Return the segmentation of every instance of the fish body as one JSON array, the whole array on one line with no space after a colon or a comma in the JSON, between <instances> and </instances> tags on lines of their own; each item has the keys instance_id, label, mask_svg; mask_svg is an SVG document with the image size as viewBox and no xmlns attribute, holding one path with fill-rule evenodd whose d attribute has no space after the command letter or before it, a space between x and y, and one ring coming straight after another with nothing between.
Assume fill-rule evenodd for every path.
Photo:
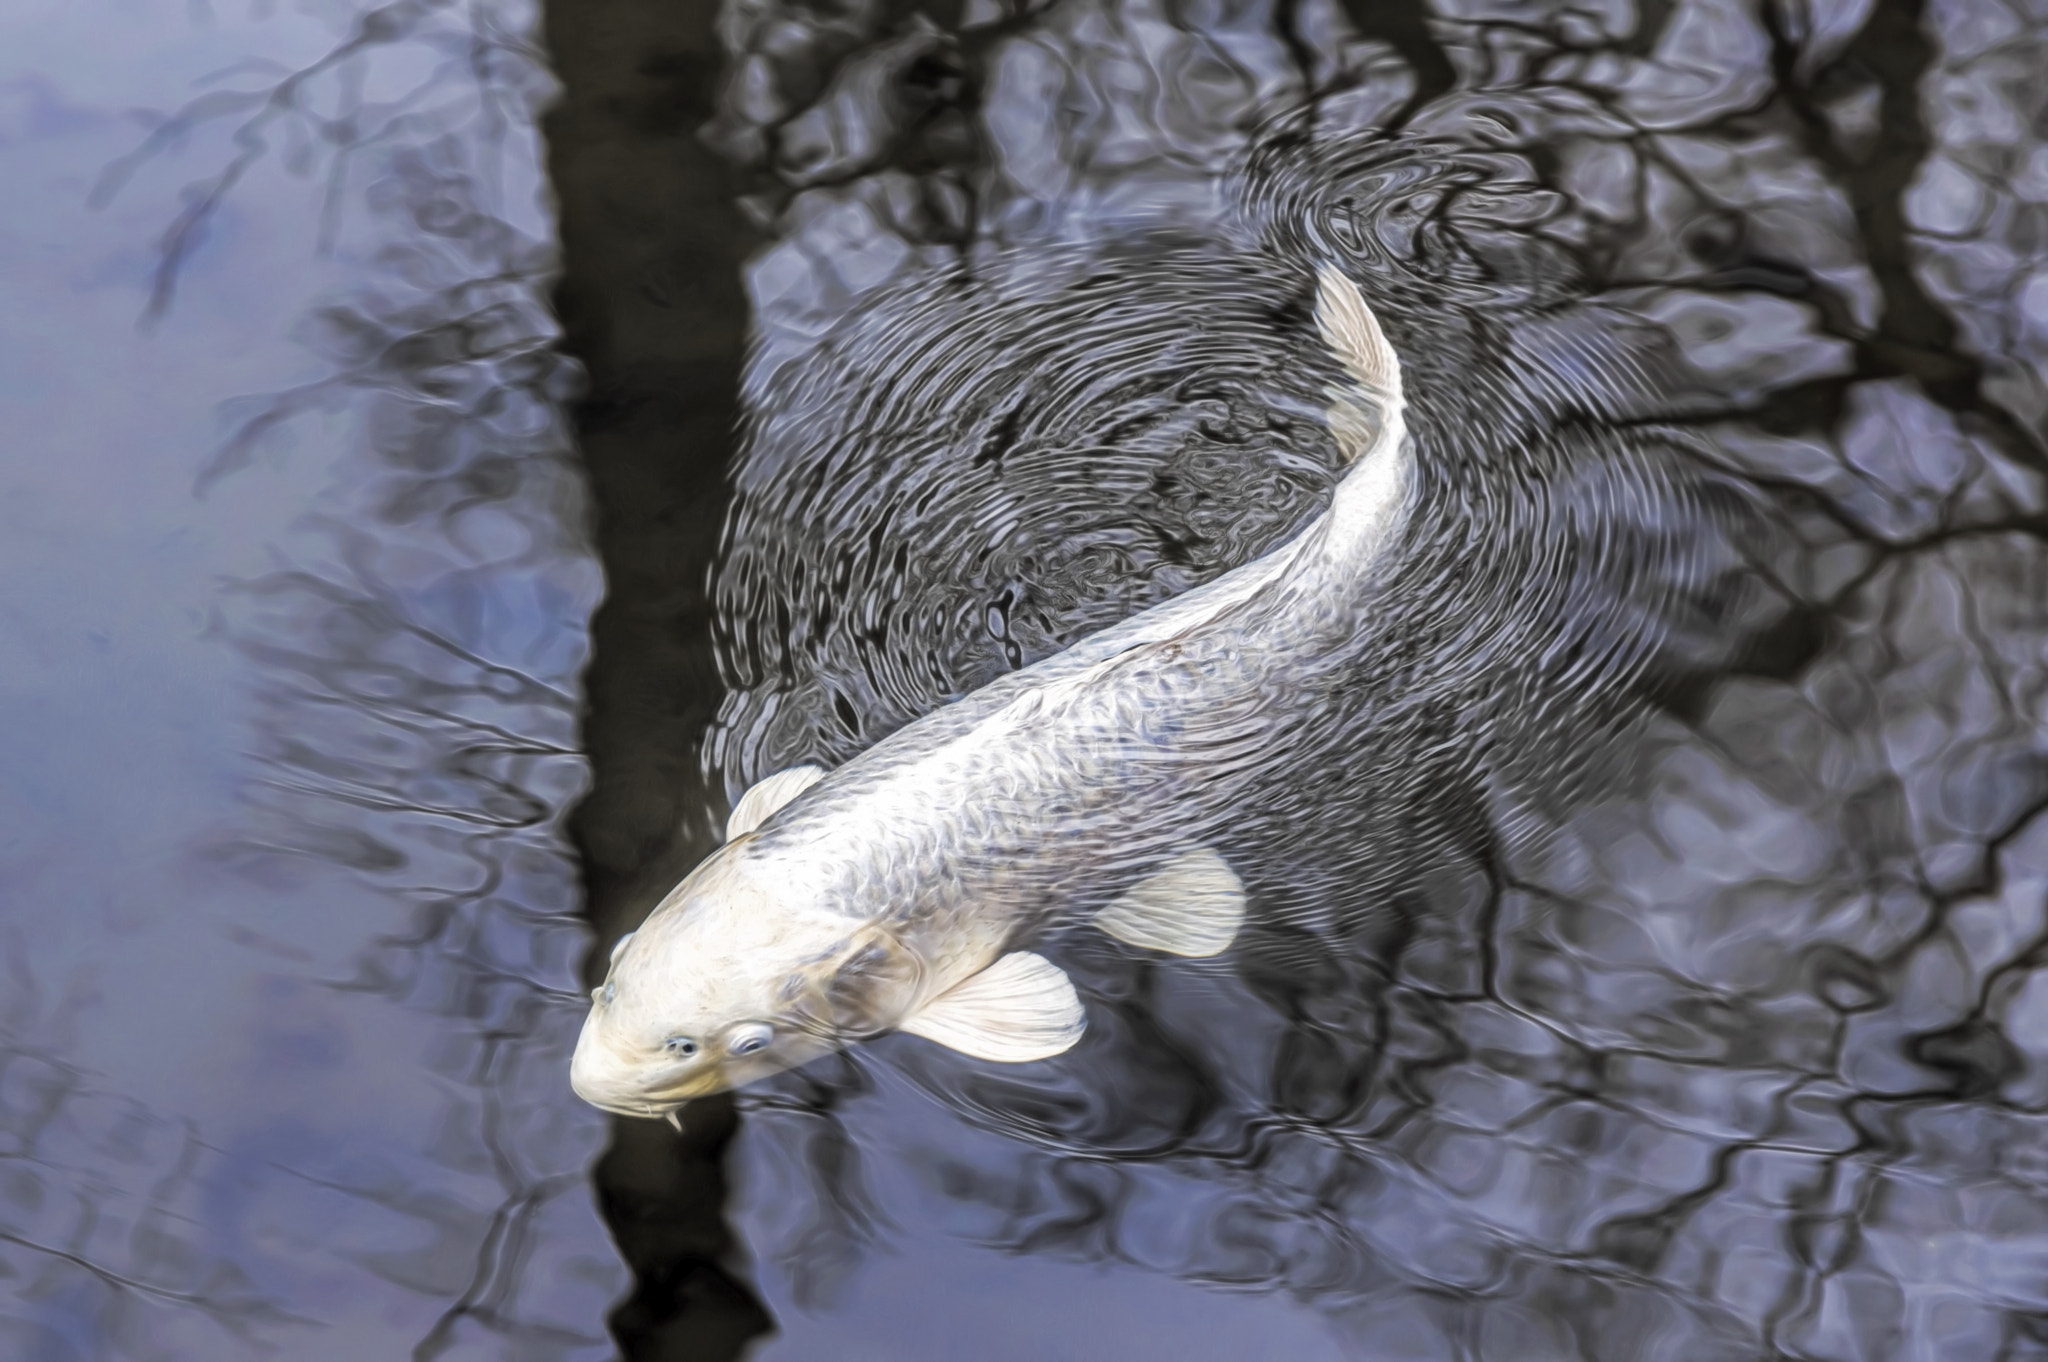
<instances>
[{"instance_id":1,"label":"fish body","mask_svg":"<svg viewBox=\"0 0 2048 1362\"><path fill-rule=\"evenodd\" d=\"M810 767L775 774L736 805L726 845L693 871L615 951L572 1061L572 1084L587 1101L622 1114L663 1115L690 1098L745 1083L891 1029L907 1030L987 1060L1020 1062L1062 1052L1082 1034L1085 1014L1063 972L1019 945L1083 917L1130 943L1196 957L1225 949L1243 917L1244 889L1219 846L1221 825L1188 811L1227 809L1230 773L1254 769L1275 723L1272 707L1307 662L1342 649L1406 522L1414 488L1397 359L1353 283L1327 267L1320 278L1316 322L1351 379L1330 406L1331 425L1352 463L1324 513L1275 551L911 723L829 775Z\"/></svg>"}]
</instances>

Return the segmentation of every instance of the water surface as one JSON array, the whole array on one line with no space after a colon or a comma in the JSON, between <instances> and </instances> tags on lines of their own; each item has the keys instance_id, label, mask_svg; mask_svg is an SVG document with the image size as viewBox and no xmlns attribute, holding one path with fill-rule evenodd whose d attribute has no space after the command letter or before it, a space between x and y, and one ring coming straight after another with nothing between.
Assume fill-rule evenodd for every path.
<instances>
[{"instance_id":1,"label":"water surface","mask_svg":"<svg viewBox=\"0 0 2048 1362\"><path fill-rule=\"evenodd\" d=\"M0 1352L10 1357L1261 1358L1991 1358L2048 1354L2045 656L2046 17L2007 3L1524 5L642 5L15 5L0 22L0 265L7 283L0 770ZM1256 556L1317 510L1336 472L1307 288L1330 259L1361 280L1408 364L1425 495L1403 609L1363 622L1355 677L1306 711L1315 755L1246 779L1256 926L1217 962L1164 961L1079 928L1043 946L1082 987L1090 1035L1056 1062L1001 1070L898 1036L663 1124L602 1121L567 1092L566 1052L603 953L707 847L732 795L791 761L840 761L949 698Z\"/></svg>"}]
</instances>

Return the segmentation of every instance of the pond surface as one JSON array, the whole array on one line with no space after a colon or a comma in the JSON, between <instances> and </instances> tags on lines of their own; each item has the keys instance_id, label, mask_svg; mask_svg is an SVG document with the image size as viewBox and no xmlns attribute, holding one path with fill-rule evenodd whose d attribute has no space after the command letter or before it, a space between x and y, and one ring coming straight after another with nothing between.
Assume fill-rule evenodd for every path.
<instances>
[{"instance_id":1,"label":"pond surface","mask_svg":"<svg viewBox=\"0 0 2048 1362\"><path fill-rule=\"evenodd\" d=\"M0 1353L8 1357L1268 1358L1974 1358L2048 1356L2048 369L2048 12L2008 3L1007 5L351 3L145 5L17 3L0 20L0 270L7 292L0 759ZM566 1057L606 950L703 853L737 792L790 763L842 761L947 700L1260 555L1317 511L1339 471L1309 299L1323 263L1356 277L1403 357L1422 494L1396 588L1339 666L1274 697L1275 744L1230 784L1253 925L1215 962L1177 962L1078 927L1043 943L1089 1005L1089 1035L1060 1059L1001 1070L899 1035L689 1111L683 1126L605 1119L569 1094Z\"/></svg>"}]
</instances>

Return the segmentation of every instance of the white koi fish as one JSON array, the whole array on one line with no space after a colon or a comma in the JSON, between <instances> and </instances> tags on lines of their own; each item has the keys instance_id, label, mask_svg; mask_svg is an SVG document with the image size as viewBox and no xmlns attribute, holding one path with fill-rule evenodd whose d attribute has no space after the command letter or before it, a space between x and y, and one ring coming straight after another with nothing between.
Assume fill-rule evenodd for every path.
<instances>
[{"instance_id":1,"label":"white koi fish","mask_svg":"<svg viewBox=\"0 0 2048 1362\"><path fill-rule=\"evenodd\" d=\"M1397 358L1353 282L1328 266L1320 275L1315 321L1351 381L1334 395L1328 417L1350 465L1325 512L1277 550L911 723L833 773L806 766L767 777L737 801L724 844L666 897L638 931L619 941L580 1037L570 1072L575 1091L597 1107L626 1115L671 1116L689 1099L747 1083L891 1029L909 1032L986 1061L1023 1062L1063 1053L1084 1033L1085 1011L1065 973L1022 945L1078 919L1133 945L1197 958L1224 951L1244 920L1245 888L1217 844L1228 839L1217 799L1193 797L1222 787L1272 742L1272 696L1286 693L1292 668L1341 650L1391 559L1409 515L1414 483Z\"/></svg>"}]
</instances>

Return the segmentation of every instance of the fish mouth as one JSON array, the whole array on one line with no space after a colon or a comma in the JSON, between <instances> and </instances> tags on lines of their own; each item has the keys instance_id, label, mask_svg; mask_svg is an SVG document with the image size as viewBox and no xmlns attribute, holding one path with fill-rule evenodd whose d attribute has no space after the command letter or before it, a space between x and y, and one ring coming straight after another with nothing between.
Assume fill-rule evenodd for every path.
<instances>
[{"instance_id":1,"label":"fish mouth","mask_svg":"<svg viewBox=\"0 0 2048 1362\"><path fill-rule=\"evenodd\" d=\"M600 1110L612 1115L648 1119L660 1119L673 1117L688 1102L688 1098L658 1104L653 1102L595 1101L585 1098L586 1102Z\"/></svg>"},{"instance_id":2,"label":"fish mouth","mask_svg":"<svg viewBox=\"0 0 2048 1362\"><path fill-rule=\"evenodd\" d=\"M656 1119L668 1118L691 1100L712 1095L730 1086L721 1073L713 1072L656 1090L635 1091L628 1095L613 1087L606 1091L592 1092L577 1088L578 1096L590 1105L611 1114L630 1117Z\"/></svg>"}]
</instances>

